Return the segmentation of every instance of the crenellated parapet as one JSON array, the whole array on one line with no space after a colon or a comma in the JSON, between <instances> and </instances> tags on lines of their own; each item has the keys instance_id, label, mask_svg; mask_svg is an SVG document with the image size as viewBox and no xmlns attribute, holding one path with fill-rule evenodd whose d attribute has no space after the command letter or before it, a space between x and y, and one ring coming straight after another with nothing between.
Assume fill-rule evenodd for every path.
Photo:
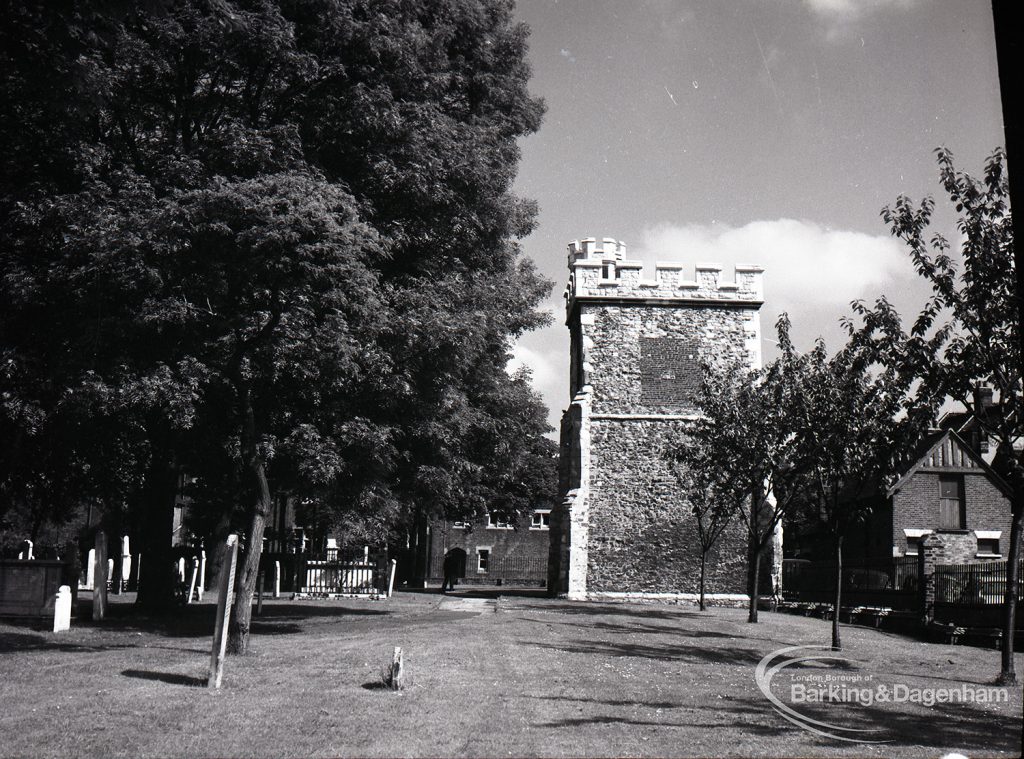
<instances>
[{"instance_id":1,"label":"crenellated parapet","mask_svg":"<svg viewBox=\"0 0 1024 759\"><path fill-rule=\"evenodd\" d=\"M569 310L577 299L605 299L681 301L734 303L745 306L759 306L764 298L761 266L736 264L732 281L723 281L721 265L709 263L697 263L693 268L693 278L688 277L691 270L681 262L657 261L652 278L640 261L625 259L626 244L611 238L587 238L568 243L568 262L571 273L566 293Z\"/></svg>"}]
</instances>

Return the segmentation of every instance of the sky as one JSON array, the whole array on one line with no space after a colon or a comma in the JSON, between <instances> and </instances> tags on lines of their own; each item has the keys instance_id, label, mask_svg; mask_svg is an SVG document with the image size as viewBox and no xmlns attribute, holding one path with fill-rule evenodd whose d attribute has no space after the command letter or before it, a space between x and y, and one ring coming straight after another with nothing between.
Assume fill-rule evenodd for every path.
<instances>
[{"instance_id":1,"label":"sky","mask_svg":"<svg viewBox=\"0 0 1024 759\"><path fill-rule=\"evenodd\" d=\"M512 366L528 365L555 427L569 400L569 340L562 294L567 280L566 243L584 237L613 237L628 244L627 258L645 261L720 262L727 282L735 262L759 264L765 268L765 303L761 311L765 360L775 356L771 340L779 313L789 313L797 349L806 349L820 336L833 351L844 342L839 319L850 314L849 302L887 297L910 324L929 292L914 272L905 248L891 236L879 212L902 194L913 199L936 196L935 230L956 239L954 210L942 202L934 150L943 145L953 152L957 168L978 176L992 150L1004 144L991 8L987 0L518 0L517 17L530 26L531 92L545 100L548 109L540 131L524 139L516 193L539 202L538 228L521 242L524 252L555 285L543 308L552 312L551 326L524 336L515 347Z\"/></svg>"}]
</instances>

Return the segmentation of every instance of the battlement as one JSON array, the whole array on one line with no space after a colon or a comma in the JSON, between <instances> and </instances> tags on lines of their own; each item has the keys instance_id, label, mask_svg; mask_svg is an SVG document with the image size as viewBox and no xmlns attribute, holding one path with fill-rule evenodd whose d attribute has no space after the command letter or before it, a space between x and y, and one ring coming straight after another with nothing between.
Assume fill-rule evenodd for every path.
<instances>
[{"instance_id":1,"label":"battlement","mask_svg":"<svg viewBox=\"0 0 1024 759\"><path fill-rule=\"evenodd\" d=\"M611 238L586 238L568 244L570 278L565 294L570 308L576 299L599 299L687 301L719 301L748 304L755 307L763 301L762 267L737 263L732 283L721 280L722 265L711 263L695 263L693 279L684 277L685 264L662 260L656 263L653 279L644 277L644 266L642 262L625 259L626 244Z\"/></svg>"}]
</instances>

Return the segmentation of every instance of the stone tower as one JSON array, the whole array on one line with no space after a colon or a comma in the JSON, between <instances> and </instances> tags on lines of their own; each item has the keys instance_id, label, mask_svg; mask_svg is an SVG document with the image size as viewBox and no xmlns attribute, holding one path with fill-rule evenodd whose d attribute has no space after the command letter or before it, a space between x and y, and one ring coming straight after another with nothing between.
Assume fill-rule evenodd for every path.
<instances>
[{"instance_id":1,"label":"stone tower","mask_svg":"<svg viewBox=\"0 0 1024 759\"><path fill-rule=\"evenodd\" d=\"M696 263L694 280L685 278L683 264L658 261L653 279L644 279L641 262L626 260L624 243L608 238L588 238L568 245L567 323L571 337L570 390L572 401L562 418L559 465L562 500L553 514L548 588L574 599L649 597L695 599L698 591L700 550L695 524L664 454L667 447L696 418L693 399L701 384L701 357L734 355L759 368L761 360L759 310L763 299L761 267L737 265L733 282L721 281L721 266ZM707 588L709 597L739 601L746 598L746 539L741 526L723 535L710 556Z\"/></svg>"}]
</instances>

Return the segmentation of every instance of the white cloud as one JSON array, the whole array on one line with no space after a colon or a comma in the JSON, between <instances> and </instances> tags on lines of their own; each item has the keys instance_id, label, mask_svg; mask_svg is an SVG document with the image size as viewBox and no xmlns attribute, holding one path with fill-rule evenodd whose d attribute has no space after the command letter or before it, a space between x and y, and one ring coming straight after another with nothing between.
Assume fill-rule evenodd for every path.
<instances>
[{"instance_id":1,"label":"white cloud","mask_svg":"<svg viewBox=\"0 0 1024 759\"><path fill-rule=\"evenodd\" d=\"M813 12L820 15L832 17L850 17L863 15L878 10L893 9L904 10L916 4L917 0L804 0L805 5Z\"/></svg>"},{"instance_id":2,"label":"white cloud","mask_svg":"<svg viewBox=\"0 0 1024 759\"><path fill-rule=\"evenodd\" d=\"M781 219L769 221L756 221L737 228L721 225L662 225L646 230L640 245L632 248L630 258L640 258L650 268L656 260L676 260L691 266L696 262L714 262L723 264L722 281L732 280L732 266L738 263L758 264L764 268L766 306L763 311L763 326L768 336L777 314L789 312L797 334L807 339L823 334L831 345L839 339L838 318L850 313L849 302L860 299L872 301L884 293L896 302L903 301L906 293L920 286L904 246L892 237L825 228L810 221Z\"/></svg>"}]
</instances>

